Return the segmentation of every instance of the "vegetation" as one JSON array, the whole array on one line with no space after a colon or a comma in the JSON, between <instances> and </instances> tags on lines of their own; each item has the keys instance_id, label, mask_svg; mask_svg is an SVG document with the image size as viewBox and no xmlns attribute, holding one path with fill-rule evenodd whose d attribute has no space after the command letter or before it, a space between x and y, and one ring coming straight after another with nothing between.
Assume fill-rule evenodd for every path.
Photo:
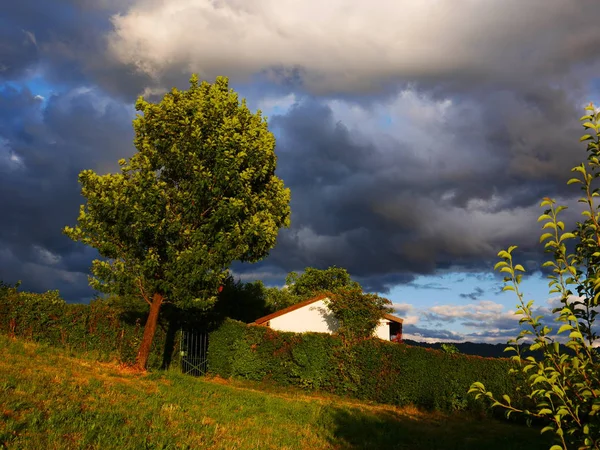
<instances>
[{"instance_id":1,"label":"vegetation","mask_svg":"<svg viewBox=\"0 0 600 450\"><path fill-rule=\"evenodd\" d=\"M444 343L440 345L443 352L450 354L455 354L460 353L460 352L456 346L457 345Z\"/></svg>"},{"instance_id":2,"label":"vegetation","mask_svg":"<svg viewBox=\"0 0 600 450\"><path fill-rule=\"evenodd\" d=\"M354 342L371 337L380 321L386 313L392 313L391 303L390 301L375 294L363 293L361 287L350 289L340 289L329 295L327 305L339 322L339 326L337 333L349 342Z\"/></svg>"},{"instance_id":3,"label":"vegetation","mask_svg":"<svg viewBox=\"0 0 600 450\"><path fill-rule=\"evenodd\" d=\"M96 248L103 258L93 262L91 285L99 291L122 295L135 295L151 307L137 356L137 363L141 369L146 367L162 303L169 301L181 308L208 309L214 304L218 287L222 284L230 264L235 260L253 262L262 259L274 245L280 227L289 225L290 192L275 175L276 157L274 152L275 140L260 112L252 114L243 100L240 104L236 93L228 88L228 79L220 77L211 85L192 76L189 91L171 90L157 105L138 98L136 109L142 112L134 121L136 153L128 160L120 159L121 173L99 175L90 170L81 171L79 179L87 203L81 207L76 228L66 227L64 231L71 238Z\"/></svg>"},{"instance_id":4,"label":"vegetation","mask_svg":"<svg viewBox=\"0 0 600 450\"><path fill-rule=\"evenodd\" d=\"M455 413L451 415L425 412L412 407L400 408L358 402L331 396L318 396L245 382L199 379L170 372L141 375L115 365L70 357L61 350L0 335L0 427L0 448L29 450L45 448L123 450L144 448L163 449L230 449L234 448L263 449L381 449L385 448L419 450L451 449L472 450L532 450L546 448L547 444L539 439L539 431L512 424Z\"/></svg>"},{"instance_id":5,"label":"vegetation","mask_svg":"<svg viewBox=\"0 0 600 450\"><path fill-rule=\"evenodd\" d=\"M275 288L268 288L259 280L252 282L248 282L236 281L232 276L228 276L224 281L222 290L219 294L213 310L213 314L216 322L220 322L226 318L238 320L247 323L253 322L257 319L275 311L267 301L268 291Z\"/></svg>"},{"instance_id":6,"label":"vegetation","mask_svg":"<svg viewBox=\"0 0 600 450\"><path fill-rule=\"evenodd\" d=\"M136 355L135 349L139 347L143 332L141 325L147 315L147 311L132 310L127 299L103 301L97 300L88 304L67 304L59 295L56 290L40 294L27 292L18 292L17 287L4 285L0 290L0 334L25 338L37 342L65 348L71 351L84 352L102 361L116 360L122 363L134 364ZM164 317L159 321L156 334L149 358L149 367L156 369L168 365L177 355L177 332Z\"/></svg>"},{"instance_id":7,"label":"vegetation","mask_svg":"<svg viewBox=\"0 0 600 450\"><path fill-rule=\"evenodd\" d=\"M514 351L520 370L527 378L527 395L532 405L529 409L518 408L508 395L496 396L491 392L499 392L480 382L474 383L470 391L478 397L489 398L494 406L504 409L507 414L518 413L527 417L546 420L548 424L543 431L549 431L554 435L556 443L550 449L600 449L600 364L594 344L598 337L594 326L600 294L600 211L595 199L599 194L597 183L600 173L600 113L590 104L585 110L589 113L582 117L583 127L593 133L584 135L580 141L587 141L588 160L572 169L575 175L567 184L580 184L584 195L578 200L586 206L582 214L585 220L578 223L574 232L565 232L565 224L558 217L566 207L557 205L554 199L545 198L540 205L546 209L539 219L544 225L540 240L552 257L544 266L550 269L550 293L560 296L561 306L552 311L558 329L555 334L547 321L533 310L533 301L525 301L520 286L524 267L513 261L514 246L499 252L500 262L494 267L506 275L504 289L515 291L519 301L517 313L522 316L521 323L527 325L508 349ZM542 351L542 357L522 357L519 344L526 339L532 339L528 349ZM570 352L563 352L557 342L562 335Z\"/></svg>"},{"instance_id":8,"label":"vegetation","mask_svg":"<svg viewBox=\"0 0 600 450\"><path fill-rule=\"evenodd\" d=\"M352 279L346 269L334 266L324 269L319 269L307 267L302 274L291 272L286 276L285 287L281 289L276 287L266 288L265 295L267 305L273 312L308 299L324 292L335 292L341 289L348 290L362 290L360 284Z\"/></svg>"},{"instance_id":9,"label":"vegetation","mask_svg":"<svg viewBox=\"0 0 600 450\"><path fill-rule=\"evenodd\" d=\"M323 292L334 292L340 289L353 290L362 290L360 284L352 279L346 269L334 266L328 268L323 270L307 267L300 276L295 272L290 272L286 279L286 284L291 294L295 295L304 300Z\"/></svg>"},{"instance_id":10,"label":"vegetation","mask_svg":"<svg viewBox=\"0 0 600 450\"><path fill-rule=\"evenodd\" d=\"M228 320L218 329L211 333L209 341L208 364L210 373L226 378L230 377L256 381L268 381L281 386L294 386L401 406L410 405L446 411L467 410L481 412L485 411L484 405L467 395L467 391L473 380L481 379L495 391L515 393L520 383L517 377L508 377L507 372L514 364L507 359L494 359L455 354L383 341L379 339L365 339L346 346L340 336L318 333L291 333L277 332L269 328Z\"/></svg>"}]
</instances>

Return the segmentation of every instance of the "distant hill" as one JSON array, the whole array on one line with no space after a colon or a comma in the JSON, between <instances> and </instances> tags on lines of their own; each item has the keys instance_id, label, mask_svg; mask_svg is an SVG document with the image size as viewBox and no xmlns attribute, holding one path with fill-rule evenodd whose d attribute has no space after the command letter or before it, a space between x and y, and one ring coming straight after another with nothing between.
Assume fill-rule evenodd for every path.
<instances>
[{"instance_id":1,"label":"distant hill","mask_svg":"<svg viewBox=\"0 0 600 450\"><path fill-rule=\"evenodd\" d=\"M483 357L492 357L496 358L501 357L509 357L515 354L512 352L504 352L504 349L509 345L505 344L473 343L471 342L463 342L461 343L452 343L462 354L482 356ZM405 339L403 340L407 345L439 349L441 350L442 343L437 342L435 343L417 342L412 340Z\"/></svg>"},{"instance_id":2,"label":"distant hill","mask_svg":"<svg viewBox=\"0 0 600 450\"><path fill-rule=\"evenodd\" d=\"M481 343L464 342L460 343L445 343L454 345L461 354L498 358L509 358L516 354L513 352L504 352L504 349L510 345L506 344L495 344ZM437 349L441 350L444 343L437 342L433 343L419 342L405 339L402 341L408 345L415 346ZM544 357L541 350L530 352L526 350L527 344L521 344L521 355L526 356L533 355L536 359ZM560 349L561 353L574 354L573 350L570 349L561 344Z\"/></svg>"}]
</instances>

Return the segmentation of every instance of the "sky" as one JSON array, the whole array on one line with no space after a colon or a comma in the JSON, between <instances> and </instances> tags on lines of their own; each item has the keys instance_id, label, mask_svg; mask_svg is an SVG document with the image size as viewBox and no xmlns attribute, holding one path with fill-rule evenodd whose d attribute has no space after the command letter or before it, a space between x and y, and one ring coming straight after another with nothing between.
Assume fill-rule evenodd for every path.
<instances>
[{"instance_id":1,"label":"sky","mask_svg":"<svg viewBox=\"0 0 600 450\"><path fill-rule=\"evenodd\" d=\"M85 168L102 173L118 171L118 159L134 154L132 125L138 95L157 102L171 87L185 88L192 73L209 82L223 74L253 110L261 109L277 139L278 174L292 191L292 226L280 232L277 245L263 262L252 265L233 264L232 270L239 279L281 286L287 273L310 267L344 266L367 290L387 296L405 322L404 337L432 341L504 342L518 333L515 296L501 291L502 279L492 271L498 250L517 244L516 257L528 270L523 289L539 311L548 313L555 302L539 269L547 257L538 243L540 199L547 195L574 206L579 191L566 183L572 167L585 159L585 146L578 141L583 131L578 120L586 103L599 101L600 31L596 22L600 9L598 0L502 0L380 0L376 8L361 0L169 0L23 0L0 3L0 280L11 283L21 279L23 289L38 291L58 289L68 302L86 302L95 295L86 281L96 251L71 241L60 232L65 225L74 225L81 202L76 175ZM578 217L576 206L565 213L565 221L573 226Z\"/></svg>"}]
</instances>

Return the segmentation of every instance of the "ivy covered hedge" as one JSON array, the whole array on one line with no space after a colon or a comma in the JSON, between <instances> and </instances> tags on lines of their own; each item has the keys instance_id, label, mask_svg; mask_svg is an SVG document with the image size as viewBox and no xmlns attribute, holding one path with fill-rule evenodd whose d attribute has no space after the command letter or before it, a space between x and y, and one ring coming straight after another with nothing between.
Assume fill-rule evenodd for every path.
<instances>
[{"instance_id":1,"label":"ivy covered hedge","mask_svg":"<svg viewBox=\"0 0 600 450\"><path fill-rule=\"evenodd\" d=\"M92 353L101 360L116 359L125 363L133 363L142 337L146 314L142 311L134 312L108 305L102 301L94 301L89 304L69 304L60 298L58 291L50 291L42 294L22 292L7 288L0 290L0 333L16 336L51 345L67 348L77 353ZM168 328L167 324L163 322L157 329L149 364L150 368L159 368L169 363L172 359L177 357L176 349L178 340Z\"/></svg>"},{"instance_id":2,"label":"ivy covered hedge","mask_svg":"<svg viewBox=\"0 0 600 450\"><path fill-rule=\"evenodd\" d=\"M422 407L447 411L464 410L483 412L483 405L466 394L473 381L481 381L494 392L514 393L520 381L506 374L512 364L509 359L487 358L457 354L450 354L436 350L383 341L375 338L364 340L351 346L345 345L339 337L318 333L298 333L278 332L266 327L250 325L227 319L220 328L211 333L209 341L209 371L214 375L261 381L270 381L280 385L291 385L395 405L413 404ZM515 399L519 402L519 396L513 393Z\"/></svg>"}]
</instances>

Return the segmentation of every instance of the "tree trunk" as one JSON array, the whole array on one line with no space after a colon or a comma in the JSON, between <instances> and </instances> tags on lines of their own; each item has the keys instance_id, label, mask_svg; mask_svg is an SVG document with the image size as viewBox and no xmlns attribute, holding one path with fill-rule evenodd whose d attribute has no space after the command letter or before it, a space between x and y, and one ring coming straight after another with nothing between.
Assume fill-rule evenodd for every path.
<instances>
[{"instance_id":1,"label":"tree trunk","mask_svg":"<svg viewBox=\"0 0 600 450\"><path fill-rule=\"evenodd\" d=\"M136 359L136 364L139 369L144 370L147 368L147 364L149 357L154 336L156 331L160 308L163 301L163 297L161 294L155 293L153 297L148 318L144 328L143 338Z\"/></svg>"}]
</instances>

